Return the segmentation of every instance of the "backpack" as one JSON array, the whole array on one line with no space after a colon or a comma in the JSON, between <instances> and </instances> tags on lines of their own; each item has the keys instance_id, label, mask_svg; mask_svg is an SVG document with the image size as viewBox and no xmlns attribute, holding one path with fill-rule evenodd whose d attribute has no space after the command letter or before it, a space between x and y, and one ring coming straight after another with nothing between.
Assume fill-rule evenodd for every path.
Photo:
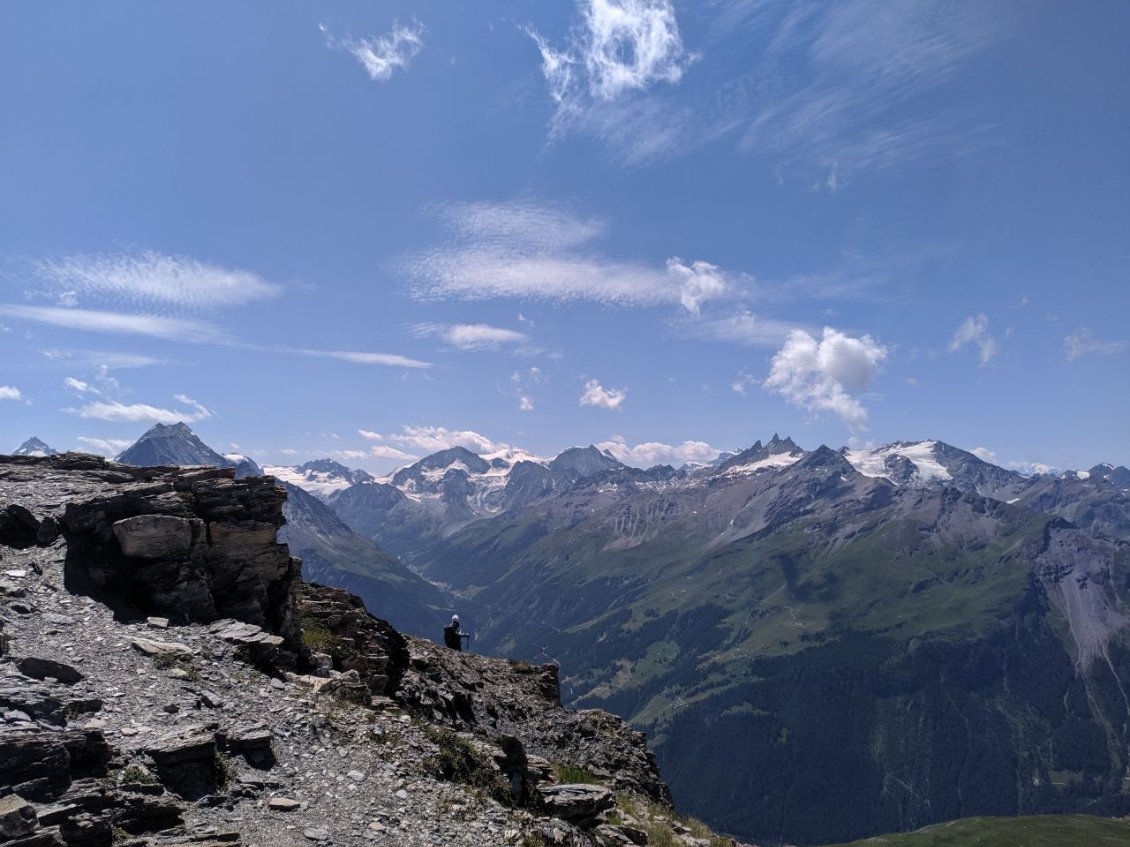
<instances>
[{"instance_id":1,"label":"backpack","mask_svg":"<svg viewBox=\"0 0 1130 847\"><path fill-rule=\"evenodd\" d=\"M444 635L444 642L447 647L455 649L461 649L461 637L455 625L450 624L445 626L443 631Z\"/></svg>"}]
</instances>

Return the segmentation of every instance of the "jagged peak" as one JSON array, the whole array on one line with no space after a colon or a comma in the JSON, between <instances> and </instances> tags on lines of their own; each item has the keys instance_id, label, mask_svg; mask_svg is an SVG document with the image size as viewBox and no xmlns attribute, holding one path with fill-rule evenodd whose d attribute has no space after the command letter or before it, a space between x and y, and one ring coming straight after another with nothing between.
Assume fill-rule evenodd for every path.
<instances>
[{"instance_id":1,"label":"jagged peak","mask_svg":"<svg viewBox=\"0 0 1130 847\"><path fill-rule=\"evenodd\" d=\"M46 456L57 455L59 451L56 450L37 437L33 436L24 441L14 452L13 455L24 456Z\"/></svg>"}]
</instances>

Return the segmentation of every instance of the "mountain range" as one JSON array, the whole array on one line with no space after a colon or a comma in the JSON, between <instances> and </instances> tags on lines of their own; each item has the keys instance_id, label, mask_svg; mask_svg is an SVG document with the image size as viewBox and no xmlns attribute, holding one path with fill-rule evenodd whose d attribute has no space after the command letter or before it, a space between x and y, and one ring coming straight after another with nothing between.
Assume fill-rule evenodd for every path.
<instances>
[{"instance_id":1,"label":"mountain range","mask_svg":"<svg viewBox=\"0 0 1130 847\"><path fill-rule=\"evenodd\" d=\"M939 441L900 442L873 449L805 449L777 435L707 466L632 468L590 445L546 460L520 453L482 456L455 446L377 480L326 460L275 473L288 486L291 545L325 581L372 582L366 603L413 610L428 634L453 594L475 633L474 650L561 664L565 699L619 713L647 732L676 798L692 812L743 838L805 844L838 841L970 815L1079 811L1121 814L1130 811L1126 777L1130 753L1130 470L1109 465L1063 474L1021 475ZM211 451L209 463L236 462Z\"/></svg>"}]
</instances>

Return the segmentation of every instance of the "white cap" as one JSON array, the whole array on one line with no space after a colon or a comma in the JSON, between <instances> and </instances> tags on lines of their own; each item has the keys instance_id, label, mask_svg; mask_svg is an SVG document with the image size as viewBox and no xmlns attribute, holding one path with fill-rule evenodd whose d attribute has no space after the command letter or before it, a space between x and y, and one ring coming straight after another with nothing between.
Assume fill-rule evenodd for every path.
<instances>
[{"instance_id":1,"label":"white cap","mask_svg":"<svg viewBox=\"0 0 1130 847\"><path fill-rule=\"evenodd\" d=\"M452 623L459 623L459 618L457 614L452 615Z\"/></svg>"}]
</instances>

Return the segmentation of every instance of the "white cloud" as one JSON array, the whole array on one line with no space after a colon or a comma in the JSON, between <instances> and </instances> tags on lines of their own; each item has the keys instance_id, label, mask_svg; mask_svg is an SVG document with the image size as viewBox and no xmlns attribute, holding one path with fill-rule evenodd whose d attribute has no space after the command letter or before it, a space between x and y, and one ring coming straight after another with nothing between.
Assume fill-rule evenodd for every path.
<instances>
[{"instance_id":1,"label":"white cloud","mask_svg":"<svg viewBox=\"0 0 1130 847\"><path fill-rule=\"evenodd\" d=\"M349 461L354 460L359 460L368 458L370 454L368 452L360 450L338 450L331 451L330 455L337 458ZM299 451L293 451L281 450L282 453L296 453Z\"/></svg>"},{"instance_id":2,"label":"white cloud","mask_svg":"<svg viewBox=\"0 0 1130 847\"><path fill-rule=\"evenodd\" d=\"M982 313L975 316L967 316L955 332L948 347L949 352L955 352L968 345L973 345L978 348L980 365L985 367L1000 350L996 341L988 332L989 319Z\"/></svg>"},{"instance_id":3,"label":"white cloud","mask_svg":"<svg viewBox=\"0 0 1130 847\"><path fill-rule=\"evenodd\" d=\"M145 404L126 404L119 402L93 402L76 409L70 408L62 410L83 418L113 421L173 424L180 422L191 423L204 420L213 416L213 412L183 394L179 394L173 397L180 403L190 408L187 410L173 410Z\"/></svg>"},{"instance_id":4,"label":"white cloud","mask_svg":"<svg viewBox=\"0 0 1130 847\"><path fill-rule=\"evenodd\" d=\"M399 367L414 369L424 369L432 367L430 363L395 354L368 352L341 351L301 349L288 351L305 355L317 357L332 358L359 364Z\"/></svg>"},{"instance_id":5,"label":"white cloud","mask_svg":"<svg viewBox=\"0 0 1130 847\"><path fill-rule=\"evenodd\" d=\"M808 327L794 323L763 318L755 315L746 308L740 307L734 313L724 317L695 320L686 319L672 323L675 333L684 338L731 343L746 346L771 347L780 345L796 330L810 331Z\"/></svg>"},{"instance_id":6,"label":"white cloud","mask_svg":"<svg viewBox=\"0 0 1130 847\"><path fill-rule=\"evenodd\" d=\"M519 395L519 410L527 412L534 411L535 406L533 400L529 397L525 395Z\"/></svg>"},{"instance_id":7,"label":"white cloud","mask_svg":"<svg viewBox=\"0 0 1130 847\"><path fill-rule=\"evenodd\" d=\"M129 439L106 439L91 437L79 436L77 440L87 447L92 448L93 452L110 457L116 456L125 450L134 442Z\"/></svg>"},{"instance_id":8,"label":"white cloud","mask_svg":"<svg viewBox=\"0 0 1130 847\"><path fill-rule=\"evenodd\" d=\"M373 445L366 455L378 458L392 459L402 461L415 461L419 459L419 456L405 452L387 445Z\"/></svg>"},{"instance_id":9,"label":"white cloud","mask_svg":"<svg viewBox=\"0 0 1130 847\"><path fill-rule=\"evenodd\" d=\"M119 369L151 366L169 364L168 360L138 354L96 351L73 351L54 349L43 350L43 355L52 361L69 361L95 368L102 372Z\"/></svg>"},{"instance_id":10,"label":"white cloud","mask_svg":"<svg viewBox=\"0 0 1130 847\"><path fill-rule=\"evenodd\" d=\"M585 384L585 389L579 400L579 405L584 406L588 405L610 409L618 409L626 398L626 389L605 389L597 379L590 379Z\"/></svg>"},{"instance_id":11,"label":"white cloud","mask_svg":"<svg viewBox=\"0 0 1130 847\"><path fill-rule=\"evenodd\" d=\"M384 436L379 433L362 429L358 429L358 434L368 440L373 440L380 441L384 439Z\"/></svg>"},{"instance_id":12,"label":"white cloud","mask_svg":"<svg viewBox=\"0 0 1130 847\"><path fill-rule=\"evenodd\" d=\"M220 267L183 256L169 256L150 251L135 254L77 255L55 260L42 260L35 263L35 271L42 280L50 284L55 295L66 305L73 305L84 297L121 302L137 307L168 305L189 309L233 306L277 295L282 289L251 272Z\"/></svg>"},{"instance_id":13,"label":"white cloud","mask_svg":"<svg viewBox=\"0 0 1130 847\"><path fill-rule=\"evenodd\" d=\"M974 455L983 461L992 464L998 464L997 454L987 448L981 447L977 447L969 451Z\"/></svg>"},{"instance_id":14,"label":"white cloud","mask_svg":"<svg viewBox=\"0 0 1130 847\"><path fill-rule=\"evenodd\" d=\"M400 432L384 435L385 439L402 446L428 454L453 447L459 446L476 453L491 453L506 448L506 444L495 442L485 436L471 430L452 430L439 426L413 426L405 425Z\"/></svg>"},{"instance_id":15,"label":"white cloud","mask_svg":"<svg viewBox=\"0 0 1130 847\"><path fill-rule=\"evenodd\" d=\"M85 393L100 394L99 390L90 384L72 377L68 377L64 379L64 386L81 394Z\"/></svg>"},{"instance_id":16,"label":"white cloud","mask_svg":"<svg viewBox=\"0 0 1130 847\"><path fill-rule=\"evenodd\" d=\"M976 118L924 102L931 93L957 76L970 59L1002 35L1008 15L995 15L977 3L957 6L938 0L896 5L882 0L845 0L832 4L750 4L748 19L732 25L747 38L768 39L768 45L743 81L745 90L757 93L737 105L752 112L741 146L774 157L784 170L796 170L816 186L834 191L865 172L925 164L933 157L953 158L985 147L991 135Z\"/></svg>"},{"instance_id":17,"label":"white cloud","mask_svg":"<svg viewBox=\"0 0 1130 847\"><path fill-rule=\"evenodd\" d=\"M745 395L747 388L757 385L761 382L756 378L742 371L738 376L731 384L731 390L735 393Z\"/></svg>"},{"instance_id":18,"label":"white cloud","mask_svg":"<svg viewBox=\"0 0 1130 847\"><path fill-rule=\"evenodd\" d=\"M867 335L855 339L827 326L820 340L801 330L794 331L771 361L770 372L762 387L779 394L794 405L816 411L829 411L835 413L854 431L867 429L867 412L857 396L869 386L880 365L888 357L888 350Z\"/></svg>"},{"instance_id":19,"label":"white cloud","mask_svg":"<svg viewBox=\"0 0 1130 847\"><path fill-rule=\"evenodd\" d=\"M660 82L676 83L680 80L687 65L695 59L684 50L671 0L578 0L583 21L564 50L556 50L537 32L528 30L537 45L542 58L542 69L552 97L560 106L575 106L575 101L586 96L597 101L613 100L628 92L640 91Z\"/></svg>"},{"instance_id":20,"label":"white cloud","mask_svg":"<svg viewBox=\"0 0 1130 847\"><path fill-rule=\"evenodd\" d=\"M687 263L673 256L661 268L644 262L608 259L598 253L592 243L607 230L603 222L581 218L563 209L524 203L502 204L475 204L445 205L437 208L455 237L442 246L406 257L401 268L412 281L411 294L422 300L452 298L476 300L511 297L562 302L585 300L613 305L643 307L681 304L688 313L697 314L703 303L735 294L746 277L727 273L711 263L699 260Z\"/></svg>"},{"instance_id":21,"label":"white cloud","mask_svg":"<svg viewBox=\"0 0 1130 847\"><path fill-rule=\"evenodd\" d=\"M688 440L678 445L671 445L659 442L646 442L635 445L629 445L624 438L617 436L611 440L597 444L598 449L606 451L625 464L645 468L660 464L667 464L678 467L689 462L702 463L712 461L718 457L720 451L705 442Z\"/></svg>"},{"instance_id":22,"label":"white cloud","mask_svg":"<svg viewBox=\"0 0 1130 847\"><path fill-rule=\"evenodd\" d=\"M1064 340L1065 355L1068 361L1074 361L1085 355L1094 353L1108 355L1125 352L1130 346L1124 341L1102 341L1094 337L1092 331L1085 326L1066 336Z\"/></svg>"},{"instance_id":23,"label":"white cloud","mask_svg":"<svg viewBox=\"0 0 1130 847\"><path fill-rule=\"evenodd\" d=\"M422 336L433 335L438 336L455 348L466 351L495 350L507 345L519 346L528 344L529 336L519 331L483 324L462 324L446 325L430 323L425 323L415 326L415 333Z\"/></svg>"},{"instance_id":24,"label":"white cloud","mask_svg":"<svg viewBox=\"0 0 1130 847\"><path fill-rule=\"evenodd\" d=\"M22 399L21 391L15 387L4 385L0 385L0 400L18 400Z\"/></svg>"},{"instance_id":25,"label":"white cloud","mask_svg":"<svg viewBox=\"0 0 1130 847\"><path fill-rule=\"evenodd\" d=\"M417 21L408 26L395 24L386 35L357 39L349 38L335 39L323 23L318 26L326 38L327 46L343 49L351 54L365 69L373 81L388 81L397 70L405 70L424 46L423 37L426 28Z\"/></svg>"},{"instance_id":26,"label":"white cloud","mask_svg":"<svg viewBox=\"0 0 1130 847\"><path fill-rule=\"evenodd\" d=\"M228 342L227 338L222 331L206 323L147 315L136 315L72 308L21 306L10 304L0 304L0 314L18 319L92 332L130 334L162 338L168 340L192 342Z\"/></svg>"}]
</instances>

